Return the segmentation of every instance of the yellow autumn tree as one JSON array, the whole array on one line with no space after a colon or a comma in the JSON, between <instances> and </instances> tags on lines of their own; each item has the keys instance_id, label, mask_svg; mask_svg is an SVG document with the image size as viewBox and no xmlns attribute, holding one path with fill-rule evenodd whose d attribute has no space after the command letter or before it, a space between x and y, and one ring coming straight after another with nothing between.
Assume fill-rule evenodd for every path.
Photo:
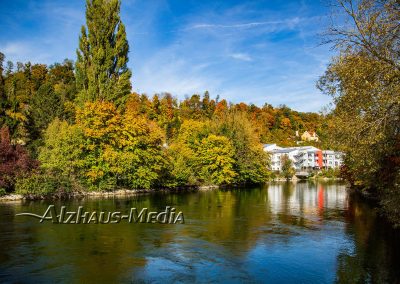
<instances>
[{"instance_id":1,"label":"yellow autumn tree","mask_svg":"<svg viewBox=\"0 0 400 284\"><path fill-rule=\"evenodd\" d=\"M223 184L228 184L233 183L236 176L234 169L235 159L234 161L235 150L228 138L212 134L202 140L198 150L197 156L200 163L200 176L205 182L218 185Z\"/></svg>"},{"instance_id":2,"label":"yellow autumn tree","mask_svg":"<svg viewBox=\"0 0 400 284\"><path fill-rule=\"evenodd\" d=\"M78 169L82 182L92 190L107 190L114 189L117 185L131 188L150 188L158 184L164 165L164 158L162 145L164 141L164 136L162 131L156 123L148 120L145 116L127 110L123 112L116 109L112 102L87 102L84 107L76 110L76 125L69 125L65 122L56 121L52 123L46 133L45 146L41 151L40 155L44 167L48 170L70 171Z\"/></svg>"}]
</instances>

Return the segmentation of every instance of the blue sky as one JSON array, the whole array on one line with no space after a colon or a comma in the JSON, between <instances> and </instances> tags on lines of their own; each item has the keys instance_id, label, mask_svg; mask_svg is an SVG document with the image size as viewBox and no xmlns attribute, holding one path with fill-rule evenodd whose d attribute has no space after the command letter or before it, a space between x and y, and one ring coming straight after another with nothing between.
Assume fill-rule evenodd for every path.
<instances>
[{"instance_id":1,"label":"blue sky","mask_svg":"<svg viewBox=\"0 0 400 284\"><path fill-rule=\"evenodd\" d=\"M320 93L315 87L315 82L324 71L333 53L328 46L321 46L318 34L327 28L329 9L324 1L314 0L217 1L209 0L122 0L121 17L126 26L130 48L130 57L129 66L133 72L132 82L134 91L150 94L167 91L180 98L195 93L204 93L207 89L213 97L217 95L232 102L254 103L261 106L266 102L275 106L285 104L294 109L302 111L318 111L330 102L330 98ZM68 58L75 60L80 26L84 24L85 0L14 0L10 1L0 0L0 51L6 55L6 60L50 64Z\"/></svg>"}]
</instances>

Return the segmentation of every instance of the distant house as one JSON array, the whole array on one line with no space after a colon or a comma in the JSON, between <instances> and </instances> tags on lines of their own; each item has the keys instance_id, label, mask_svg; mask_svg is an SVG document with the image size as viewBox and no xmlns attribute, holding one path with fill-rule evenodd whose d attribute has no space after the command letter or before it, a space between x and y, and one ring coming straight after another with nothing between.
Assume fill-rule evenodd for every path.
<instances>
[{"instance_id":1,"label":"distant house","mask_svg":"<svg viewBox=\"0 0 400 284\"><path fill-rule=\"evenodd\" d=\"M287 156L293 163L293 167L298 171L307 171L332 168L338 168L342 165L343 161L343 153L329 150L321 150L312 146L294 147L283 148L278 146L275 144L264 144L264 150L270 154L271 170L276 171L281 171L282 167L281 160L283 156Z\"/></svg>"},{"instance_id":2,"label":"distant house","mask_svg":"<svg viewBox=\"0 0 400 284\"><path fill-rule=\"evenodd\" d=\"M319 142L319 136L315 133L317 132L312 131L308 132L310 131L306 131L301 135L301 139L304 141L308 141Z\"/></svg>"},{"instance_id":3,"label":"distant house","mask_svg":"<svg viewBox=\"0 0 400 284\"><path fill-rule=\"evenodd\" d=\"M20 145L25 146L26 144L26 142L24 140L20 139L12 139L11 142L12 145Z\"/></svg>"}]
</instances>

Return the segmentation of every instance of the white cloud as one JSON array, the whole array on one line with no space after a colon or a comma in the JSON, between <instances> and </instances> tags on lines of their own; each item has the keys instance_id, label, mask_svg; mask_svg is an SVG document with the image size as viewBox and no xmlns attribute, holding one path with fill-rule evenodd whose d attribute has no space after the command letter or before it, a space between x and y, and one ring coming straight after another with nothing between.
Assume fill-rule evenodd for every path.
<instances>
[{"instance_id":1,"label":"white cloud","mask_svg":"<svg viewBox=\"0 0 400 284\"><path fill-rule=\"evenodd\" d=\"M28 49L25 44L24 44L20 42L9 42L4 45L2 45L0 46L0 50L5 54L15 57L23 57L27 54L28 50Z\"/></svg>"},{"instance_id":2,"label":"white cloud","mask_svg":"<svg viewBox=\"0 0 400 284\"><path fill-rule=\"evenodd\" d=\"M232 53L234 54L230 54L229 56L235 59L243 61L252 61L252 59L250 55L245 53Z\"/></svg>"},{"instance_id":3,"label":"white cloud","mask_svg":"<svg viewBox=\"0 0 400 284\"><path fill-rule=\"evenodd\" d=\"M11 41L4 44L5 45L0 45L0 52L4 53L7 61L20 62L24 63L29 61L33 63L49 63L51 57L50 53L45 52L46 49L43 44L31 41Z\"/></svg>"}]
</instances>

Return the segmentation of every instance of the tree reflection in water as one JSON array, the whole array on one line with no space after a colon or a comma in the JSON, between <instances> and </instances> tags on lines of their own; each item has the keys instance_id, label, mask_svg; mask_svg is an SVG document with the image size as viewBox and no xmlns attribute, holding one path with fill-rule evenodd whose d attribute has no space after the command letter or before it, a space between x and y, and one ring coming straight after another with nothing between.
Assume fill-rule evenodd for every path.
<instances>
[{"instance_id":1,"label":"tree reflection in water","mask_svg":"<svg viewBox=\"0 0 400 284\"><path fill-rule=\"evenodd\" d=\"M78 200L56 202L56 206L65 205L72 210L81 205L87 210L127 212L132 207L161 211L168 205L184 213L185 221L184 225L162 224L128 224L54 225L50 223L38 223L36 219L15 217L15 213L26 212L42 214L50 202L0 203L0 282L22 282L28 278L33 282L63 281L68 282L135 282L139 281L160 282L170 281L193 282L296 282L352 283L357 282L394 283L399 279L398 258L398 236L378 219L374 210L364 202L349 197L342 183L290 182L286 183L272 183L262 187L169 194L162 193L126 198Z\"/></svg>"}]
</instances>

